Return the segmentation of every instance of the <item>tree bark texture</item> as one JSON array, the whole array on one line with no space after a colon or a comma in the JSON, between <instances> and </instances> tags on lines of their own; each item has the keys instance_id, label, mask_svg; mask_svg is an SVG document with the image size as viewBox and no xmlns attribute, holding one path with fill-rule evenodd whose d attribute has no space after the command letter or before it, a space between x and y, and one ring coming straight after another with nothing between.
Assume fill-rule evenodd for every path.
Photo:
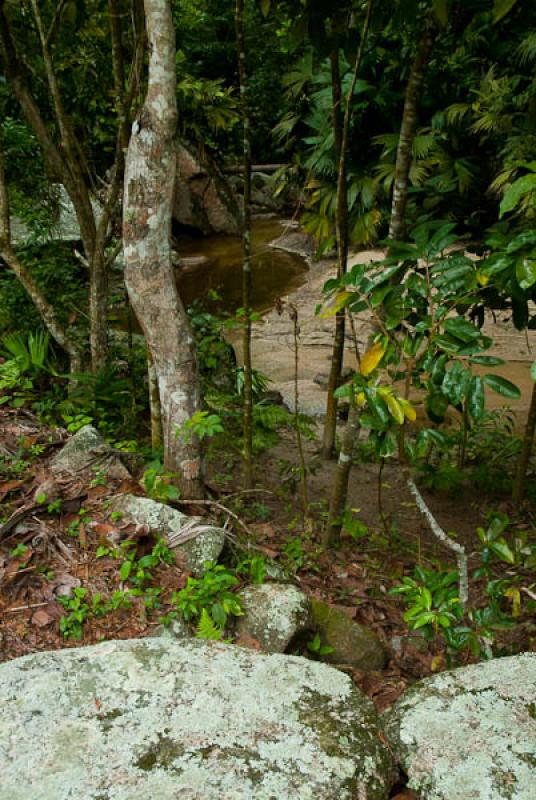
<instances>
[{"instance_id":1,"label":"tree bark texture","mask_svg":"<svg viewBox=\"0 0 536 800\"><path fill-rule=\"evenodd\" d=\"M130 301L145 335L157 375L162 415L165 469L176 474L177 485L184 498L201 497L202 485L200 443L196 436L186 437L180 433L185 422L200 410L200 396L194 340L187 316L176 287L171 260L170 238L175 169L175 136L177 121L175 57L175 36L169 0L145 0L146 23L150 52L148 88L144 104L132 128L125 169L123 228L125 279Z\"/></svg>"},{"instance_id":2,"label":"tree bark texture","mask_svg":"<svg viewBox=\"0 0 536 800\"><path fill-rule=\"evenodd\" d=\"M530 406L522 444L522 448L517 465L513 491L513 503L515 508L519 509L525 493L526 474L533 446L536 427L536 382L533 387Z\"/></svg>"},{"instance_id":3,"label":"tree bark texture","mask_svg":"<svg viewBox=\"0 0 536 800\"><path fill-rule=\"evenodd\" d=\"M251 344L251 296L252 286L251 263L251 137L244 29L244 0L236 0L235 19L238 65L243 131L243 204L242 227L243 254L242 267L242 302L244 317L243 346L243 365L244 373L243 396L243 445L244 467L244 487L249 490L253 485L253 425L252 421L253 411Z\"/></svg>"},{"instance_id":4,"label":"tree bark texture","mask_svg":"<svg viewBox=\"0 0 536 800\"><path fill-rule=\"evenodd\" d=\"M81 368L81 352L77 344L69 335L58 319L53 307L34 280L32 275L19 258L11 243L9 204L5 177L4 158L0 132L0 256L14 273L27 292L35 306L44 324L52 337L57 343L69 356L71 372L78 372Z\"/></svg>"},{"instance_id":5,"label":"tree bark texture","mask_svg":"<svg viewBox=\"0 0 536 800\"><path fill-rule=\"evenodd\" d=\"M359 410L353 398L351 399L349 414L343 436L342 444L339 454L332 496L330 502L328 521L323 543L325 547L334 546L338 542L342 526L342 518L346 505L349 477L351 469L355 444L359 429Z\"/></svg>"},{"instance_id":6,"label":"tree bark texture","mask_svg":"<svg viewBox=\"0 0 536 800\"><path fill-rule=\"evenodd\" d=\"M431 31L427 29L420 40L416 57L412 65L406 88L399 140L397 150L390 223L388 235L390 239L401 241L405 239L406 233L406 222L405 215L408 197L409 181L409 175L412 159L412 150L417 124L417 102L433 40Z\"/></svg>"},{"instance_id":7,"label":"tree bark texture","mask_svg":"<svg viewBox=\"0 0 536 800\"><path fill-rule=\"evenodd\" d=\"M359 46L356 57L350 86L343 115L341 106L342 98L339 56L338 49L331 52L333 122L337 169L336 230L338 261L337 275L340 279L346 272L349 246L349 234L347 180L347 156L352 100L362 61L370 24L373 0L368 0ZM336 313L334 343L328 385L326 416L323 433L322 456L327 459L331 458L335 445L338 403L335 392L339 384L343 364L345 336L345 312L342 310Z\"/></svg>"}]
</instances>

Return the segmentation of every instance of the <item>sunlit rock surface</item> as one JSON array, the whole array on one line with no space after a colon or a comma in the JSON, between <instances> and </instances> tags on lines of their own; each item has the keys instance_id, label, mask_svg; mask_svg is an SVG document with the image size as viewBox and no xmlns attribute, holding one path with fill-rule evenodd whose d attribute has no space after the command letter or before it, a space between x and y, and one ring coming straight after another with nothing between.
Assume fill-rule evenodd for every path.
<instances>
[{"instance_id":1,"label":"sunlit rock surface","mask_svg":"<svg viewBox=\"0 0 536 800\"><path fill-rule=\"evenodd\" d=\"M239 637L253 638L258 643L262 651L270 653L284 652L294 637L310 626L310 600L301 590L290 584L267 583L261 585L249 586L240 593L244 614L237 619L236 630Z\"/></svg>"},{"instance_id":2,"label":"sunlit rock surface","mask_svg":"<svg viewBox=\"0 0 536 800\"><path fill-rule=\"evenodd\" d=\"M443 673L421 682L406 692L386 717L386 732L396 757L409 776L410 786L418 791L423 800L532 800L536 797L536 654L524 654L519 656L497 659Z\"/></svg>"},{"instance_id":3,"label":"sunlit rock surface","mask_svg":"<svg viewBox=\"0 0 536 800\"><path fill-rule=\"evenodd\" d=\"M0 759L2 766L0 800L134 800L318 800L382 800L387 797L393 774L390 756L379 735L376 711L344 674L322 664L295 657L260 654L234 646L196 641L171 641L157 638L109 642L89 647L26 656L0 666Z\"/></svg>"}]
</instances>

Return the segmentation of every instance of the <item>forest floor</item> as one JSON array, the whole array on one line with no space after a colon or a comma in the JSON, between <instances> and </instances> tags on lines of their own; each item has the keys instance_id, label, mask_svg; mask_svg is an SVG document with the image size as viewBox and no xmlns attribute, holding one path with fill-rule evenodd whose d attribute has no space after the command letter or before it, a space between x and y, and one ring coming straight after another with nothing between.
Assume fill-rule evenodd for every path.
<instances>
[{"instance_id":1,"label":"forest floor","mask_svg":"<svg viewBox=\"0 0 536 800\"><path fill-rule=\"evenodd\" d=\"M113 494L128 492L143 494L137 478L114 482L98 474L92 479L53 477L49 461L68 436L65 431L45 429L28 412L2 409L0 418L0 661L39 651L94 643L105 639L149 636L159 624L159 617L171 609L171 593L185 587L188 574L180 563L160 565L153 570L152 585L162 589L152 602L143 597L131 598L130 605L92 612L91 602L98 594L108 602L122 587L117 558L96 553L119 540L135 540L139 556L151 551L155 540L146 530L115 520L108 505ZM420 515L396 465L385 467L382 477L384 526L378 514L378 465L370 463L355 465L351 478L349 502L362 524L357 538L344 534L339 549L325 553L319 539L329 490L333 483L335 462L322 462L308 479L313 511L312 520L302 519L299 481L294 480L298 454L292 432L283 432L278 445L257 458L258 493L251 495L240 492L240 460L216 455L209 463L208 490L214 499L233 510L240 520L233 532L244 546L275 560L303 590L330 603L361 624L375 630L390 652L388 667L380 672L361 673L341 665L381 709L391 705L409 684L448 665L441 641L427 642L407 630L400 596L388 592L400 577L411 574L416 563L431 567L441 561L454 566L450 553L439 546ZM440 524L466 546L471 568L478 567L481 550L475 531L487 509L510 511L507 500L489 499L462 485L456 495L426 492L426 499ZM87 589L81 640L65 639L58 624L66 611L56 598L71 587ZM521 613L514 628L499 633L499 652L514 652L536 648L536 625ZM471 581L472 603L485 602L483 581ZM534 517L529 510L516 529L534 529ZM494 567L494 577L509 577L509 566L501 563ZM207 514L207 506L183 506L185 513ZM313 460L319 444L306 441L307 459ZM224 553L223 562L233 563L235 545Z\"/></svg>"}]
</instances>

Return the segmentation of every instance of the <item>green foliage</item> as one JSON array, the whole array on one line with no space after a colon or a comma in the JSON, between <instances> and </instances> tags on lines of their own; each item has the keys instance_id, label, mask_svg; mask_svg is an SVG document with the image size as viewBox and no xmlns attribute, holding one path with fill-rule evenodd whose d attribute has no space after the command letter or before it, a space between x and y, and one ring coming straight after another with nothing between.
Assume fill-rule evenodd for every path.
<instances>
[{"instance_id":1,"label":"green foliage","mask_svg":"<svg viewBox=\"0 0 536 800\"><path fill-rule=\"evenodd\" d=\"M210 438L224 431L220 417L207 411L198 411L177 430L176 436L186 442L190 441L192 436L196 436L201 440L207 437Z\"/></svg>"},{"instance_id":2,"label":"green foliage","mask_svg":"<svg viewBox=\"0 0 536 800\"><path fill-rule=\"evenodd\" d=\"M242 612L240 600L233 590L239 582L235 574L224 566L209 562L205 562L205 573L199 578L189 577L185 588L173 594L172 601L181 613L186 621L201 621L203 612L206 611L203 630L207 633L209 622L222 633L230 616L240 616Z\"/></svg>"},{"instance_id":3,"label":"green foliage","mask_svg":"<svg viewBox=\"0 0 536 800\"><path fill-rule=\"evenodd\" d=\"M321 637L319 633L315 633L314 638L307 642L307 649L313 656L321 659L324 656L331 654L335 650L329 645L322 645Z\"/></svg>"},{"instance_id":4,"label":"green foliage","mask_svg":"<svg viewBox=\"0 0 536 800\"><path fill-rule=\"evenodd\" d=\"M134 542L123 542L122 549L125 554L119 570L119 578L122 583L128 582L137 590L148 592L147 586L153 579L153 571L161 565L169 565L174 563L174 555L163 539L159 539L152 548L150 552L138 557L138 548Z\"/></svg>"},{"instance_id":5,"label":"green foliage","mask_svg":"<svg viewBox=\"0 0 536 800\"><path fill-rule=\"evenodd\" d=\"M142 480L143 487L145 491L150 498L159 502L165 502L177 500L179 497L179 491L172 483L176 475L173 473L165 471L161 461L155 460L147 465L143 473Z\"/></svg>"}]
</instances>

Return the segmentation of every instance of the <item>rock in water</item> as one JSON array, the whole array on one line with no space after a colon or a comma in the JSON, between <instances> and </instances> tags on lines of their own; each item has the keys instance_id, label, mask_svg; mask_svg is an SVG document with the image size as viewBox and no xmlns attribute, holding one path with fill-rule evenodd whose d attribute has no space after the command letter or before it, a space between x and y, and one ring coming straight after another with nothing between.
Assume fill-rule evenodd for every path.
<instances>
[{"instance_id":1,"label":"rock in water","mask_svg":"<svg viewBox=\"0 0 536 800\"><path fill-rule=\"evenodd\" d=\"M248 587L239 594L243 604L244 615L237 619L236 630L239 637L252 638L259 643L261 651L271 653L284 652L293 638L298 634L310 627L310 600L301 590L290 584L267 583Z\"/></svg>"},{"instance_id":2,"label":"rock in water","mask_svg":"<svg viewBox=\"0 0 536 800\"><path fill-rule=\"evenodd\" d=\"M381 670L387 662L387 653L375 633L360 625L354 621L342 611L323 602L313 599L312 606L313 625L320 634L323 645L327 645L333 648L332 652L324 657L324 660L334 663L345 663L363 671Z\"/></svg>"},{"instance_id":3,"label":"rock in water","mask_svg":"<svg viewBox=\"0 0 536 800\"><path fill-rule=\"evenodd\" d=\"M347 676L322 664L284 655L264 655L220 643L147 639L108 642L89 647L31 655L0 665L0 748L2 768L0 800L230 800L385 800L392 781L393 771L390 755L380 740L376 713L371 703L354 687Z\"/></svg>"},{"instance_id":4,"label":"rock in water","mask_svg":"<svg viewBox=\"0 0 536 800\"><path fill-rule=\"evenodd\" d=\"M536 796L536 654L528 654L497 659L443 673L420 682L406 692L386 716L386 732L395 755L409 776L409 784L425 800L534 800Z\"/></svg>"},{"instance_id":5,"label":"rock in water","mask_svg":"<svg viewBox=\"0 0 536 800\"><path fill-rule=\"evenodd\" d=\"M178 549L185 555L186 568L196 575L204 574L206 562L216 562L221 554L225 541L225 533L223 529L207 522L204 518L188 516L174 508L148 498L126 494L117 496L113 503L113 509L121 513L124 520L141 525L145 525L151 530L159 534L167 540L171 548ZM191 538L183 539L192 534Z\"/></svg>"}]
</instances>

